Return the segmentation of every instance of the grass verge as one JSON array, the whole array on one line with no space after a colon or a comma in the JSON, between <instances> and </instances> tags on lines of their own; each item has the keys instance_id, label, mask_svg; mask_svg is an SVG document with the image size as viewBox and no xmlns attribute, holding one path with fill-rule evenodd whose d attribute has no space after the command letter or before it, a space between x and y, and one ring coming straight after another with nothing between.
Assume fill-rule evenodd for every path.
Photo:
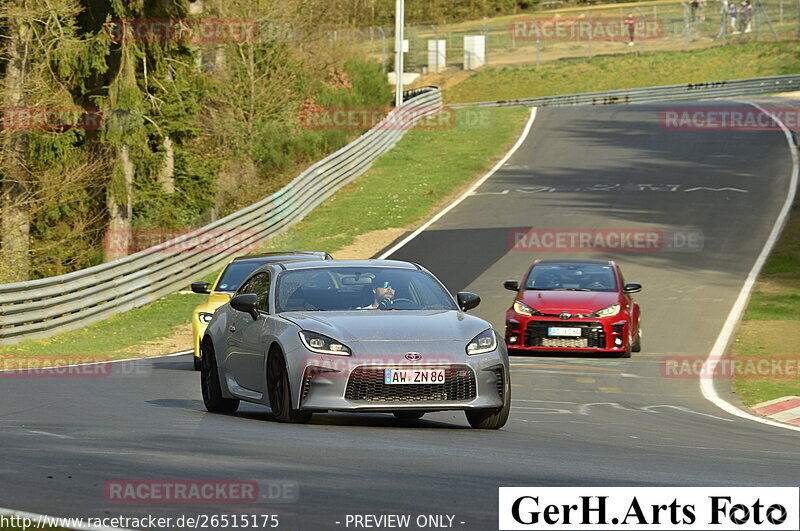
<instances>
[{"instance_id":1,"label":"grass verge","mask_svg":"<svg viewBox=\"0 0 800 531\"><path fill-rule=\"evenodd\" d=\"M526 109L463 109L457 111L451 128L422 128L409 131L393 150L378 159L368 173L346 187L311 213L305 220L269 242L267 249L301 249L324 250L332 253L354 242L359 235L382 229L406 227L431 214L441 202L486 170L491 161L502 155L516 139L528 113ZM30 340L14 345L0 347L0 368L16 368L18 359L36 357L49 364L64 365L81 362L138 357L143 346L170 335L179 327L189 327L192 309L204 300L200 295L175 293L150 304L78 330L39 340ZM190 339L184 348L192 348Z\"/></svg>"},{"instance_id":2,"label":"grass verge","mask_svg":"<svg viewBox=\"0 0 800 531\"><path fill-rule=\"evenodd\" d=\"M513 143L530 111L520 108L499 109L460 109L456 111L453 129L415 129L409 132L395 148L377 160L366 178L361 178L343 189L333 198L316 209L302 222L269 243L268 249L305 248L321 249L332 253L354 242L358 236L369 232L407 226L427 216L446 198L489 168L487 162L500 157Z\"/></svg>"},{"instance_id":3,"label":"grass verge","mask_svg":"<svg viewBox=\"0 0 800 531\"><path fill-rule=\"evenodd\" d=\"M739 329L732 353L733 357L748 361L758 362L769 359L770 363L767 375L751 370L743 370L735 375L734 389L745 405L751 405L785 396L800 396L800 375L797 371L798 363L798 346L800 342L800 201L796 200L782 235L761 273Z\"/></svg>"},{"instance_id":4,"label":"grass verge","mask_svg":"<svg viewBox=\"0 0 800 531\"><path fill-rule=\"evenodd\" d=\"M595 91L611 90L696 82L705 82L777 75L796 74L800 69L800 44L796 41L756 42L684 52L661 52L633 55L597 57L589 62L583 58L563 60L537 67L533 66L491 68L478 72L444 92L445 102L452 103L503 100Z\"/></svg>"}]
</instances>

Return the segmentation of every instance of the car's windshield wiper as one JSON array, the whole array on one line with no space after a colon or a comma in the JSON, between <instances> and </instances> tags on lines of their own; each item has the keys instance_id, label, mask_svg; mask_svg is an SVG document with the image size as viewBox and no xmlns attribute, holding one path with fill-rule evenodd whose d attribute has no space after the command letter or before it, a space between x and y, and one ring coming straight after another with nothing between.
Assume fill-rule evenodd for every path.
<instances>
[{"instance_id":1,"label":"car's windshield wiper","mask_svg":"<svg viewBox=\"0 0 800 531\"><path fill-rule=\"evenodd\" d=\"M591 291L590 289L582 288L556 288L552 290L555 291Z\"/></svg>"}]
</instances>

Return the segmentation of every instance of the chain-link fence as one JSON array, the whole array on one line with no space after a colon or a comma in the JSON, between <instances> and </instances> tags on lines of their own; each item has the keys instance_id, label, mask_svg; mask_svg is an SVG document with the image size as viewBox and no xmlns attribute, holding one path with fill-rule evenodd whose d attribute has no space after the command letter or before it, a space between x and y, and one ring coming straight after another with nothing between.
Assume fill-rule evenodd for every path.
<instances>
[{"instance_id":1,"label":"chain-link fence","mask_svg":"<svg viewBox=\"0 0 800 531\"><path fill-rule=\"evenodd\" d=\"M498 66L542 63L564 58L657 51L679 51L754 40L791 40L800 38L800 0L688 0L676 2L597 6L559 9L442 26L412 26L404 28L409 51L405 55L405 72L423 74L436 72L450 68L471 70L484 65ZM359 43L366 54L382 62L388 71L393 70L394 30L389 27L371 27L348 33L347 37ZM564 3L559 0L542 2L545 7L557 7Z\"/></svg>"}]
</instances>

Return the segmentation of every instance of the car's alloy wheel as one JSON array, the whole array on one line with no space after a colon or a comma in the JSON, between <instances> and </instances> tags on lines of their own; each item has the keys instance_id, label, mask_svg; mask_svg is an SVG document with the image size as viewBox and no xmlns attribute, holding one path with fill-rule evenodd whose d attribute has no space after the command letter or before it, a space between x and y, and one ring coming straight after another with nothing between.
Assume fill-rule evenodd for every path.
<instances>
[{"instance_id":1,"label":"car's alloy wheel","mask_svg":"<svg viewBox=\"0 0 800 531\"><path fill-rule=\"evenodd\" d=\"M279 422L294 423L304 423L309 421L311 417L311 412L297 410L292 408L291 399L291 389L285 362L283 356L280 352L274 351L269 356L267 372L268 389L270 406L275 417Z\"/></svg>"},{"instance_id":2,"label":"car's alloy wheel","mask_svg":"<svg viewBox=\"0 0 800 531\"><path fill-rule=\"evenodd\" d=\"M505 377L503 397L503 407L495 409L483 409L465 410L465 415L471 427L478 429L498 429L503 427L506 423L510 413L511 403L511 390L510 379L506 371Z\"/></svg>"},{"instance_id":3,"label":"car's alloy wheel","mask_svg":"<svg viewBox=\"0 0 800 531\"><path fill-rule=\"evenodd\" d=\"M238 399L225 398L222 394L222 392L219 380L219 375L215 356L210 347L205 347L200 366L202 395L205 407L209 412L220 413L233 413L238 409L240 402Z\"/></svg>"},{"instance_id":4,"label":"car's alloy wheel","mask_svg":"<svg viewBox=\"0 0 800 531\"><path fill-rule=\"evenodd\" d=\"M419 419L424 416L425 412L421 411L396 411L392 413L396 418L400 419L409 420Z\"/></svg>"}]
</instances>

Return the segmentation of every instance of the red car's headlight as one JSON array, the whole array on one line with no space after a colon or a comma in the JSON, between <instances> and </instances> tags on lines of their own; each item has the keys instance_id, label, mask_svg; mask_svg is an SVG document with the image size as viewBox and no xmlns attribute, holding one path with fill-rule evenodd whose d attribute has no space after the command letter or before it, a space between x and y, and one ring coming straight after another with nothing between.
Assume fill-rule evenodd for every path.
<instances>
[{"instance_id":1,"label":"red car's headlight","mask_svg":"<svg viewBox=\"0 0 800 531\"><path fill-rule=\"evenodd\" d=\"M521 315L530 316L534 316L541 315L539 312L526 304L518 300L514 302L513 308L516 313Z\"/></svg>"},{"instance_id":2,"label":"red car's headlight","mask_svg":"<svg viewBox=\"0 0 800 531\"><path fill-rule=\"evenodd\" d=\"M614 304L596 311L591 315L603 318L615 316L619 313L621 308L620 304Z\"/></svg>"}]
</instances>

